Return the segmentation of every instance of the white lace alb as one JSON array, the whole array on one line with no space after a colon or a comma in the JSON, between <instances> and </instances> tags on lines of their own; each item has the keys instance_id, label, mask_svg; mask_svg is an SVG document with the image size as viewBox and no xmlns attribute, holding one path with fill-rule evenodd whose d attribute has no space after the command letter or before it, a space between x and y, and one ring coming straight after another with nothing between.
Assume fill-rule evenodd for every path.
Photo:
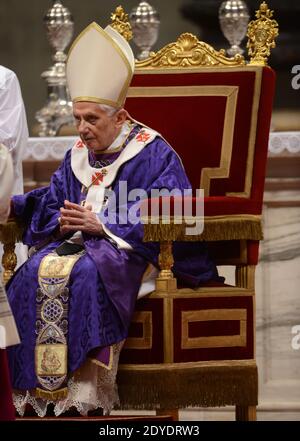
<instances>
[{"instance_id":1,"label":"white lace alb","mask_svg":"<svg viewBox=\"0 0 300 441\"><path fill-rule=\"evenodd\" d=\"M15 407L19 415L23 416L25 412L26 404L30 404L33 408L39 417L44 417L47 412L47 408L50 403L54 403L54 412L57 417L74 406L81 415L87 415L88 411L102 408L104 415L108 415L114 407L119 404L119 400L116 381L119 357L124 341L113 346L113 359L112 368L109 370L87 359L83 366L78 369L73 375L68 382L68 394L66 398L62 400L54 401L34 397L29 391L24 392L14 391L13 398Z\"/></svg>"}]
</instances>

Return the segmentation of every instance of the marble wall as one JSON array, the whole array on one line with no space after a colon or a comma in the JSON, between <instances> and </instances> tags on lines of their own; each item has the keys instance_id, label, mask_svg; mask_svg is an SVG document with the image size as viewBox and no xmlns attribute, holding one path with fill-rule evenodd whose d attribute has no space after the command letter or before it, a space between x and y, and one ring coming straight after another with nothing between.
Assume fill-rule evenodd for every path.
<instances>
[{"instance_id":1,"label":"marble wall","mask_svg":"<svg viewBox=\"0 0 300 441\"><path fill-rule=\"evenodd\" d=\"M265 239L262 243L260 262L257 272L256 285L257 311L257 357L260 374L260 405L267 408L281 408L298 411L300 420L300 349L293 348L292 339L296 336L292 332L292 328L300 324L300 194L300 190L291 190L289 191L266 192L264 212L265 232Z\"/></svg>"}]
</instances>

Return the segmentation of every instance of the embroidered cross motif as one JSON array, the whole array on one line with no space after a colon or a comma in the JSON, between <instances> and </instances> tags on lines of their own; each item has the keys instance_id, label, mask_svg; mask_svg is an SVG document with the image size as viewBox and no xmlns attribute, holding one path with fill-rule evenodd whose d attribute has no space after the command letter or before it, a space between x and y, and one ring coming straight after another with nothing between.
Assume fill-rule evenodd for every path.
<instances>
[{"instance_id":1,"label":"embroidered cross motif","mask_svg":"<svg viewBox=\"0 0 300 441\"><path fill-rule=\"evenodd\" d=\"M83 148L84 147L84 143L80 140L78 140L75 146L77 148Z\"/></svg>"},{"instance_id":2,"label":"embroidered cross motif","mask_svg":"<svg viewBox=\"0 0 300 441\"><path fill-rule=\"evenodd\" d=\"M145 142L149 140L147 139L149 139L151 135L148 133L142 130L142 132L141 130L137 136L136 135L136 140L139 142Z\"/></svg>"},{"instance_id":3,"label":"embroidered cross motif","mask_svg":"<svg viewBox=\"0 0 300 441\"><path fill-rule=\"evenodd\" d=\"M104 177L102 173L98 172L97 172L93 175L92 176L92 180L91 185L101 185L99 184L103 181L103 177Z\"/></svg>"}]
</instances>

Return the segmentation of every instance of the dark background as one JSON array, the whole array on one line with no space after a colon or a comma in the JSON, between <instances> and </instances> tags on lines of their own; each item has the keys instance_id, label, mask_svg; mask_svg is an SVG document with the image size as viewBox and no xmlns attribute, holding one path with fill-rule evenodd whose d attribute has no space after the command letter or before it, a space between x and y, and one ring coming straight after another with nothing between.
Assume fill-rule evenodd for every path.
<instances>
[{"instance_id":1,"label":"dark background","mask_svg":"<svg viewBox=\"0 0 300 441\"><path fill-rule=\"evenodd\" d=\"M51 51L43 24L43 17L52 4L52 0L0 0L0 63L16 72L20 80L30 128L35 124L34 113L45 104L46 96L46 85L39 75L52 64ZM161 23L158 41L153 49L157 50L166 44L176 40L179 35L184 32L190 32L195 34L202 40L211 44L216 48L227 48L228 44L220 29L218 17L218 9L223 0L148 0L159 11ZM277 109L281 108L300 109L300 90L293 90L291 86L292 75L291 70L294 64L300 64L300 0L271 0L267 2L270 8L275 10L274 18L278 21L280 28L280 35L277 41L277 47L273 50L270 65L276 69L278 75L275 105ZM120 3L128 13L140 2L136 0L62 0L63 4L71 10L75 23L74 37L92 21L96 21L104 27L110 22L110 14ZM254 18L254 10L259 8L260 1L252 0L246 0L251 12L251 18ZM136 49L133 42L132 47Z\"/></svg>"}]
</instances>

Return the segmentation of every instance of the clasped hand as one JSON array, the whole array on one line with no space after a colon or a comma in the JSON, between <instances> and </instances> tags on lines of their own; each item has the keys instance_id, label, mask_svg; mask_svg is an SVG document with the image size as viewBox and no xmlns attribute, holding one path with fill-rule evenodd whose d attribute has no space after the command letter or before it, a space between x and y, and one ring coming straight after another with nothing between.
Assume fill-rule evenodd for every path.
<instances>
[{"instance_id":1,"label":"clasped hand","mask_svg":"<svg viewBox=\"0 0 300 441\"><path fill-rule=\"evenodd\" d=\"M70 202L66 200L64 203L64 208L60 208L61 216L59 219L60 227L60 233L65 234L71 232L81 231L89 234L94 235L100 236L104 234L102 226L99 219L96 214L91 211L92 207L91 205L83 206Z\"/></svg>"}]
</instances>

